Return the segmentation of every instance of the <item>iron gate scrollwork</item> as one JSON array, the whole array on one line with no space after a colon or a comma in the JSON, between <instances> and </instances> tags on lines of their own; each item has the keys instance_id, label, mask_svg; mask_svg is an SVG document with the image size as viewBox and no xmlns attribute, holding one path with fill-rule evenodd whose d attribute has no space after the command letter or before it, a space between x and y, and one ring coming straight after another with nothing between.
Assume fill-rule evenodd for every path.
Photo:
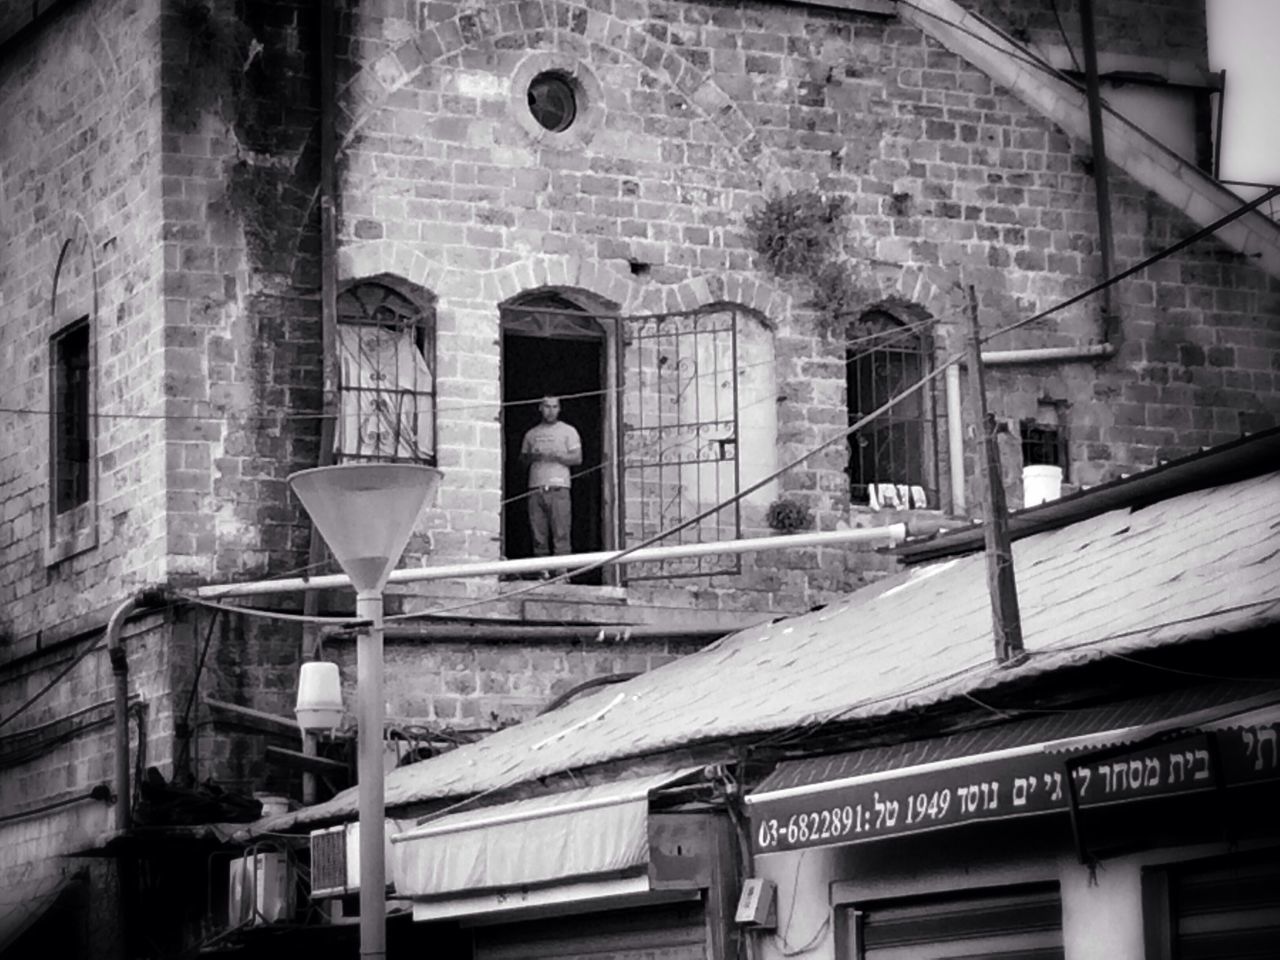
<instances>
[{"instance_id":1,"label":"iron gate scrollwork","mask_svg":"<svg viewBox=\"0 0 1280 960\"><path fill-rule=\"evenodd\" d=\"M617 340L620 396L618 434L619 540L624 547L637 546L660 532L680 526L716 504L734 498L739 491L737 337L738 311L727 306L622 319ZM741 567L739 555L713 554L699 557L626 564L624 576L627 581L737 573ZM659 541L661 546L720 542L741 536L741 511L736 501Z\"/></svg>"}]
</instances>

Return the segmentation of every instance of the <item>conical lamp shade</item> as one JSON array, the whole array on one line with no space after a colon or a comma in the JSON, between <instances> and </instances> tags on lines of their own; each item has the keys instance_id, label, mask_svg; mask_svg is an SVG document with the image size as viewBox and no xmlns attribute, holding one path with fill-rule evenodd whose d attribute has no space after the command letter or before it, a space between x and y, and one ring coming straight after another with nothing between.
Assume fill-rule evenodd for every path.
<instances>
[{"instance_id":1,"label":"conical lamp shade","mask_svg":"<svg viewBox=\"0 0 1280 960\"><path fill-rule=\"evenodd\" d=\"M407 544L423 506L438 486L441 475L435 468L408 464L371 463L328 466L292 473L288 481L343 570L359 593L381 591Z\"/></svg>"}]
</instances>

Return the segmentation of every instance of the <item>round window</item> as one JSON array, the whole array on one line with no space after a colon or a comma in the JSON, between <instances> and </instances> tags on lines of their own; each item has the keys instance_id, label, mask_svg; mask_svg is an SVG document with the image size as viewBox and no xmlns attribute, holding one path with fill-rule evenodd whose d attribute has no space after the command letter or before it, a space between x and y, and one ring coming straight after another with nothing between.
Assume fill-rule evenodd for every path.
<instances>
[{"instance_id":1,"label":"round window","mask_svg":"<svg viewBox=\"0 0 1280 960\"><path fill-rule=\"evenodd\" d=\"M563 132L573 124L578 112L577 92L573 83L563 74L547 72L537 75L530 84L528 91L528 106L533 116L542 127L552 132Z\"/></svg>"}]
</instances>

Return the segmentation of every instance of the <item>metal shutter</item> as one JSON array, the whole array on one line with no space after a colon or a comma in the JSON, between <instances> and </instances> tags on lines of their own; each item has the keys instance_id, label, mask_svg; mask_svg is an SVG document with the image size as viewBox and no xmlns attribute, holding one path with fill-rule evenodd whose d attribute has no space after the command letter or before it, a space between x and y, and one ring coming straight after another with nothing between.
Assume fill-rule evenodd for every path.
<instances>
[{"instance_id":1,"label":"metal shutter","mask_svg":"<svg viewBox=\"0 0 1280 960\"><path fill-rule=\"evenodd\" d=\"M1056 885L976 891L869 905L856 912L860 960L938 960L957 957L980 957L984 960L1063 960L1061 904Z\"/></svg>"},{"instance_id":2,"label":"metal shutter","mask_svg":"<svg viewBox=\"0 0 1280 960\"><path fill-rule=\"evenodd\" d=\"M475 960L583 960L608 956L609 960L707 960L706 934L703 904L699 901L631 909L626 910L561 916L479 928L475 928Z\"/></svg>"},{"instance_id":3,"label":"metal shutter","mask_svg":"<svg viewBox=\"0 0 1280 960\"><path fill-rule=\"evenodd\" d=\"M1280 954L1280 861L1223 864L1212 868L1176 869L1169 878L1170 907L1173 918L1174 957L1181 960L1272 960Z\"/></svg>"}]
</instances>

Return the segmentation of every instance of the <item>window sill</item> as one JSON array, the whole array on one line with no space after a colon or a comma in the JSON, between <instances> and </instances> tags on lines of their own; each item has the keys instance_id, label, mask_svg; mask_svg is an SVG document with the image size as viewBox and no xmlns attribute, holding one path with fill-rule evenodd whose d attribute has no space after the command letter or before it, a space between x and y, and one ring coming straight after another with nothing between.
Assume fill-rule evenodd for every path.
<instances>
[{"instance_id":1,"label":"window sill","mask_svg":"<svg viewBox=\"0 0 1280 960\"><path fill-rule=\"evenodd\" d=\"M45 550L44 561L47 568L98 547L96 504L91 500L70 510L52 517L50 521L48 541Z\"/></svg>"}]
</instances>

